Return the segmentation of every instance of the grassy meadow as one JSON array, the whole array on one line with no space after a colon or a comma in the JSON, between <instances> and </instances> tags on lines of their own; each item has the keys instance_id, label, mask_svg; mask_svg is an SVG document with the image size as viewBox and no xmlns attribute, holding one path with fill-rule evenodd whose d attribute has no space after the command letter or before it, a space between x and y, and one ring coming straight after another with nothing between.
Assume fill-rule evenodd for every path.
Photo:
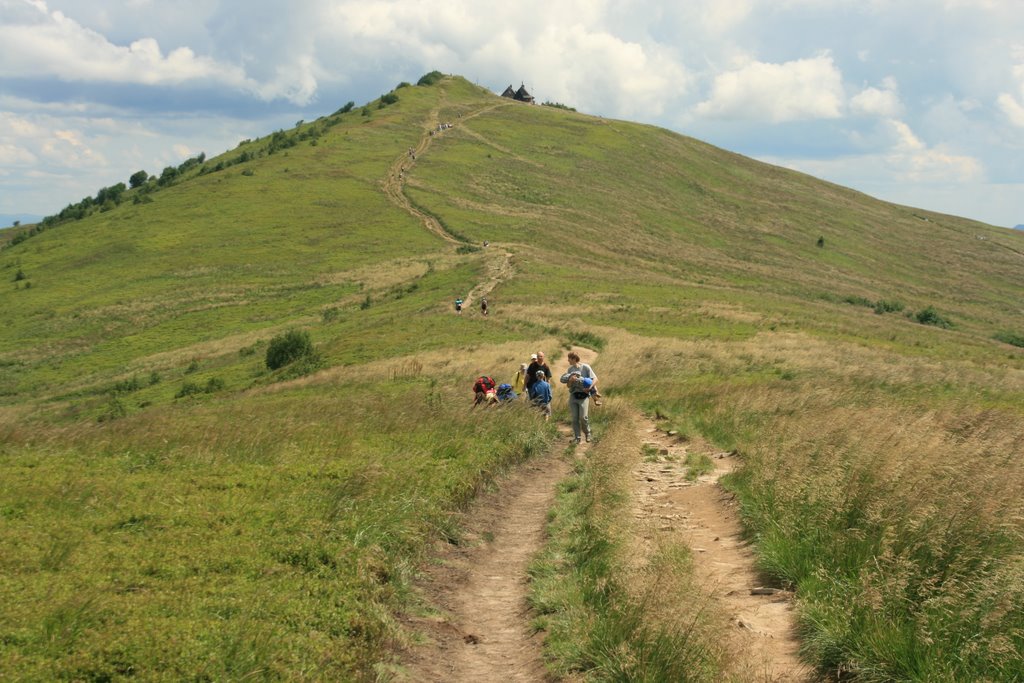
<instances>
[{"instance_id":1,"label":"grassy meadow","mask_svg":"<svg viewBox=\"0 0 1024 683\"><path fill-rule=\"evenodd\" d=\"M686 549L664 547L641 569L626 560L632 529L621 513L629 494L628 466L643 454L627 437L637 413L741 455L744 467L729 479L766 576L795 589L805 658L821 671L866 681L1010 681L1024 679L1024 353L1020 280L1024 234L889 203L647 126L503 100L459 77L399 88L393 104L375 101L242 144L189 169L173 184L128 190L122 204L52 226L0 251L0 473L0 672L15 680L403 680L394 652L416 639L395 615L426 608L410 586L427 548L438 539L461 542L454 514L514 465L553 446L555 429L528 410L472 411L470 385L480 372L506 382L529 353L544 348L560 370L569 343L591 345L609 406L599 417L593 455L563 487L548 548L534 567L534 597L553 673L599 680L719 680L729 655L714 648L715 615L700 615L701 595L688 581ZM458 249L388 198L384 185L408 150L426 139L429 146L406 171L403 191L412 206L437 218ZM265 362L269 341L289 329L309 333L317 358L272 371ZM453 315L452 302L492 276L491 261L507 251L512 270L489 291L492 316ZM678 610L651 608L652 592L671 596ZM439 121L454 127L425 139Z\"/></svg>"}]
</instances>

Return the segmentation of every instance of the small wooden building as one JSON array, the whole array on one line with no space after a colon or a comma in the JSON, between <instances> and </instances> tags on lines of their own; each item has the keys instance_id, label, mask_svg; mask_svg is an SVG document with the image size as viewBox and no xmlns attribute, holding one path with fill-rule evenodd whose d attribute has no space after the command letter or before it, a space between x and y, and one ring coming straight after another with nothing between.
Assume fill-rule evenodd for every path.
<instances>
[{"instance_id":1,"label":"small wooden building","mask_svg":"<svg viewBox=\"0 0 1024 683\"><path fill-rule=\"evenodd\" d=\"M502 94L502 97L507 97L521 102L534 103L534 97L525 89L525 85L521 84L521 87L517 90L513 89L512 85L509 85Z\"/></svg>"}]
</instances>

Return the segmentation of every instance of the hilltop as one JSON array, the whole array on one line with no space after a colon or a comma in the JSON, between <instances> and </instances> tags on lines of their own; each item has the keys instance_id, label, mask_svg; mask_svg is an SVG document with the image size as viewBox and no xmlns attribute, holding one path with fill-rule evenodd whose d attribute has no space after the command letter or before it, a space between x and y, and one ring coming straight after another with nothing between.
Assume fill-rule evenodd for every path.
<instances>
[{"instance_id":1,"label":"hilltop","mask_svg":"<svg viewBox=\"0 0 1024 683\"><path fill-rule=\"evenodd\" d=\"M457 545L463 532L454 514L520 462L549 452L559 433L527 410L469 411L469 389L476 374L509 375L538 348L564 366L560 351L575 345L601 350L598 372L611 400L594 419L600 437L564 494L594 495L576 529L601 529L599 548L566 547L599 564L555 579L611 609L573 624L581 611L550 606L552 640L568 637L589 655L550 652L549 668L564 673L618 647L588 640L631 594L632 577L685 568L684 551L667 546L643 568L627 557L632 537L622 472L646 453L630 440L642 415L685 441L742 457L743 467L727 479L767 577L797 592L810 662L822 669L888 678L1013 680L1022 670L1020 632L1021 479L1013 463L1022 443L1024 312L1019 299L1024 234L883 201L654 127L512 101L456 77L433 76L331 114L100 192L14 239L0 251L5 324L0 332L1 571L12 579L0 593L0 667L34 677L162 676L360 678L388 671L393 643L411 638L392 615L415 608L409 585L429 545L440 537ZM307 334L312 352L299 362L269 368L268 347L288 331ZM656 610L651 624L622 631L626 651L656 629L674 629L679 616ZM452 301L487 295L492 315L453 314ZM981 643L968 657L954 657L963 642ZM606 462L616 476L589 469Z\"/></svg>"}]
</instances>

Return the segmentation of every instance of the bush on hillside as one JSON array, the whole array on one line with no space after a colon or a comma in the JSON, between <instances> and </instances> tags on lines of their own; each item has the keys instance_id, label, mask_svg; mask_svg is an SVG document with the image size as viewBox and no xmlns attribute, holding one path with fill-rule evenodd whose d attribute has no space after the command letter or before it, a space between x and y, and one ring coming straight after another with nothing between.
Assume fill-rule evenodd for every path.
<instances>
[{"instance_id":1,"label":"bush on hillside","mask_svg":"<svg viewBox=\"0 0 1024 683\"><path fill-rule=\"evenodd\" d=\"M336 115L345 114L349 112L353 109L355 105L355 101L349 101L342 107L335 112Z\"/></svg>"},{"instance_id":2,"label":"bush on hillside","mask_svg":"<svg viewBox=\"0 0 1024 683\"><path fill-rule=\"evenodd\" d=\"M1008 331L1001 331L994 334L993 338L1004 343L1024 348L1024 335Z\"/></svg>"},{"instance_id":3,"label":"bush on hillside","mask_svg":"<svg viewBox=\"0 0 1024 683\"><path fill-rule=\"evenodd\" d=\"M398 95L392 92L382 95L379 102L378 108L384 108L384 107L395 103L399 101Z\"/></svg>"},{"instance_id":4,"label":"bush on hillside","mask_svg":"<svg viewBox=\"0 0 1024 683\"><path fill-rule=\"evenodd\" d=\"M880 300L875 303L874 310L875 314L882 314L892 312L901 312L904 308L904 304L895 300Z\"/></svg>"},{"instance_id":5,"label":"bush on hillside","mask_svg":"<svg viewBox=\"0 0 1024 683\"><path fill-rule=\"evenodd\" d=\"M266 354L266 366L271 370L276 370L301 358L310 358L315 357L315 351L308 332L296 329L292 329L271 339Z\"/></svg>"},{"instance_id":6,"label":"bush on hillside","mask_svg":"<svg viewBox=\"0 0 1024 683\"><path fill-rule=\"evenodd\" d=\"M140 170L129 177L129 184L132 189L140 187L148 181L149 175L145 170Z\"/></svg>"},{"instance_id":7,"label":"bush on hillside","mask_svg":"<svg viewBox=\"0 0 1024 683\"><path fill-rule=\"evenodd\" d=\"M441 72L434 70L421 77L417 83L417 85L424 86L430 86L435 84L441 80L444 76Z\"/></svg>"},{"instance_id":8,"label":"bush on hillside","mask_svg":"<svg viewBox=\"0 0 1024 683\"><path fill-rule=\"evenodd\" d=\"M915 314L915 319L921 324L935 326L946 329L953 327L953 322L942 316L934 307L930 305Z\"/></svg>"}]
</instances>

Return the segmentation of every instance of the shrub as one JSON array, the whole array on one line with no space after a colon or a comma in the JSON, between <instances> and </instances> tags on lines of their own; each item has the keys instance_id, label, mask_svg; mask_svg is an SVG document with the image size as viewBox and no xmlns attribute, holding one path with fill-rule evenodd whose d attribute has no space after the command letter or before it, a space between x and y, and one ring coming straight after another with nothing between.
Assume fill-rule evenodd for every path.
<instances>
[{"instance_id":1,"label":"shrub","mask_svg":"<svg viewBox=\"0 0 1024 683\"><path fill-rule=\"evenodd\" d=\"M933 306L930 305L915 314L915 319L921 324L935 326L946 329L953 327L953 323L949 320L941 315Z\"/></svg>"},{"instance_id":2,"label":"shrub","mask_svg":"<svg viewBox=\"0 0 1024 683\"><path fill-rule=\"evenodd\" d=\"M995 334L993 338L1004 343L1019 347L1024 347L1024 335L1007 331L1001 331Z\"/></svg>"},{"instance_id":3,"label":"shrub","mask_svg":"<svg viewBox=\"0 0 1024 683\"><path fill-rule=\"evenodd\" d=\"M355 105L354 101L350 101L341 108L336 111L335 114L344 114L349 112L353 109Z\"/></svg>"},{"instance_id":4,"label":"shrub","mask_svg":"<svg viewBox=\"0 0 1024 683\"><path fill-rule=\"evenodd\" d=\"M892 312L901 312L904 308L904 304L895 300L880 300L875 303L874 310L875 314L880 314Z\"/></svg>"},{"instance_id":5,"label":"shrub","mask_svg":"<svg viewBox=\"0 0 1024 683\"><path fill-rule=\"evenodd\" d=\"M381 96L378 108L384 108L384 107L395 103L399 100L398 95L392 92L393 93L388 93Z\"/></svg>"},{"instance_id":6,"label":"shrub","mask_svg":"<svg viewBox=\"0 0 1024 683\"><path fill-rule=\"evenodd\" d=\"M442 80L444 76L441 72L434 70L421 77L417 83L417 85L424 86L431 86Z\"/></svg>"},{"instance_id":7,"label":"shrub","mask_svg":"<svg viewBox=\"0 0 1024 683\"><path fill-rule=\"evenodd\" d=\"M275 370L304 357L309 358L315 356L315 351L308 332L292 329L271 339L266 354L266 365L270 370Z\"/></svg>"},{"instance_id":8,"label":"shrub","mask_svg":"<svg viewBox=\"0 0 1024 683\"><path fill-rule=\"evenodd\" d=\"M25 280L27 276L25 274L22 269L19 268L16 273L13 280L15 282Z\"/></svg>"},{"instance_id":9,"label":"shrub","mask_svg":"<svg viewBox=\"0 0 1024 683\"><path fill-rule=\"evenodd\" d=\"M403 81L397 85L395 89L399 89L409 87L411 87L411 84L407 82Z\"/></svg>"},{"instance_id":10,"label":"shrub","mask_svg":"<svg viewBox=\"0 0 1024 683\"><path fill-rule=\"evenodd\" d=\"M849 304L868 307L874 307L874 303L865 297L853 295L849 295L844 297L842 301Z\"/></svg>"},{"instance_id":11,"label":"shrub","mask_svg":"<svg viewBox=\"0 0 1024 683\"><path fill-rule=\"evenodd\" d=\"M544 101L541 106L545 106L574 112L577 110L574 108L558 102Z\"/></svg>"}]
</instances>

